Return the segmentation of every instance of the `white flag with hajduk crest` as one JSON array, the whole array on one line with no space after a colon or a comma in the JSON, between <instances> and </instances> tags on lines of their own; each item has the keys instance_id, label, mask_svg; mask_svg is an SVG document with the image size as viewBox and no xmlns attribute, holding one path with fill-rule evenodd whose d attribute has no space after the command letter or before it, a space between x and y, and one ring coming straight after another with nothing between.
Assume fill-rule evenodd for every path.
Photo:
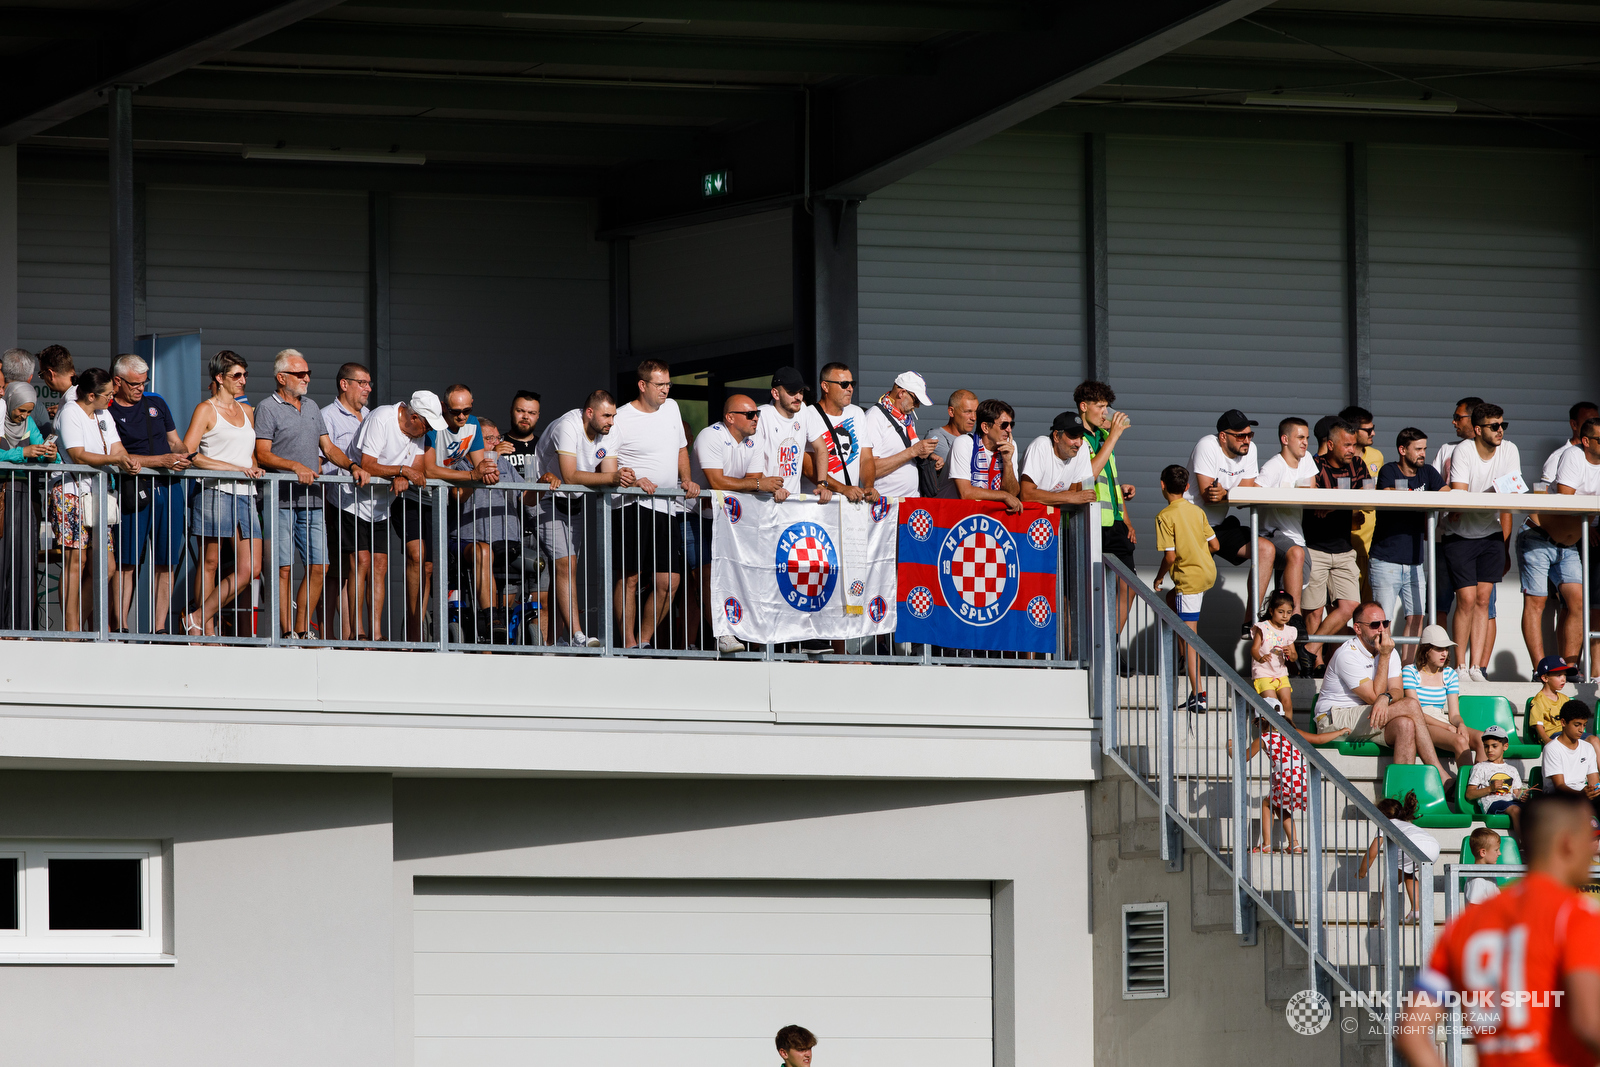
<instances>
[{"instance_id":1,"label":"white flag with hajduk crest","mask_svg":"<svg viewBox=\"0 0 1600 1067\"><path fill-rule=\"evenodd\" d=\"M841 523L841 508L810 499L776 502L766 495L714 492L716 511L712 549L713 632L718 636L733 636L747 643L782 643L817 639L845 640L892 632L895 628L897 513L891 501L849 506L860 509L847 534Z\"/></svg>"}]
</instances>

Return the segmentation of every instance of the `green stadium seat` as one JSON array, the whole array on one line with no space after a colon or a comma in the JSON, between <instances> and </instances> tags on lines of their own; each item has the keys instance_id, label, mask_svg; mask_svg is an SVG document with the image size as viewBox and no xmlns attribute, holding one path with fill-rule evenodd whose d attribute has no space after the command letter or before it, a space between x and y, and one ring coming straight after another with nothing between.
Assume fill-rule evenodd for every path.
<instances>
[{"instance_id":1,"label":"green stadium seat","mask_svg":"<svg viewBox=\"0 0 1600 1067\"><path fill-rule=\"evenodd\" d=\"M1375 757L1392 755L1392 750L1373 741L1353 742L1341 742L1335 743L1341 754L1349 756L1370 756Z\"/></svg>"},{"instance_id":2,"label":"green stadium seat","mask_svg":"<svg viewBox=\"0 0 1600 1067\"><path fill-rule=\"evenodd\" d=\"M1488 725L1498 725L1505 729L1510 740L1506 756L1516 758L1537 758L1542 750L1538 745L1530 746L1522 742L1517 726L1514 706L1507 697L1492 695L1463 695L1458 698L1459 711L1463 721L1469 728L1481 731Z\"/></svg>"},{"instance_id":3,"label":"green stadium seat","mask_svg":"<svg viewBox=\"0 0 1600 1067\"><path fill-rule=\"evenodd\" d=\"M1501 849L1497 865L1520 865L1522 861L1519 848L1515 839L1507 835L1500 835ZM1471 849L1470 834L1463 839L1460 852L1460 864L1472 864L1474 860ZM1516 879L1514 878L1498 878L1497 883L1503 887Z\"/></svg>"},{"instance_id":4,"label":"green stadium seat","mask_svg":"<svg viewBox=\"0 0 1600 1067\"><path fill-rule=\"evenodd\" d=\"M1542 767L1531 768L1528 774L1528 788L1531 790L1542 790Z\"/></svg>"},{"instance_id":5,"label":"green stadium seat","mask_svg":"<svg viewBox=\"0 0 1600 1067\"><path fill-rule=\"evenodd\" d=\"M1464 768L1457 777L1456 796L1456 809L1460 812L1470 814L1474 821L1494 829L1511 829L1510 816L1505 814L1485 814L1480 811L1476 802L1470 801L1466 797L1470 776L1470 768Z\"/></svg>"},{"instance_id":6,"label":"green stadium seat","mask_svg":"<svg viewBox=\"0 0 1600 1067\"><path fill-rule=\"evenodd\" d=\"M1533 697L1529 697L1525 702L1522 716L1523 726L1520 737L1523 743L1521 747L1527 749L1527 758L1536 758L1542 755L1543 744L1534 728L1527 720L1528 713L1531 708Z\"/></svg>"},{"instance_id":7,"label":"green stadium seat","mask_svg":"<svg viewBox=\"0 0 1600 1067\"><path fill-rule=\"evenodd\" d=\"M1472 825L1472 814L1458 814L1452 811L1446 799L1442 781L1437 770L1430 765L1390 765L1385 771L1384 796L1404 803L1408 793L1415 791L1418 801L1418 814L1413 823L1419 826L1433 828L1464 828Z\"/></svg>"}]
</instances>

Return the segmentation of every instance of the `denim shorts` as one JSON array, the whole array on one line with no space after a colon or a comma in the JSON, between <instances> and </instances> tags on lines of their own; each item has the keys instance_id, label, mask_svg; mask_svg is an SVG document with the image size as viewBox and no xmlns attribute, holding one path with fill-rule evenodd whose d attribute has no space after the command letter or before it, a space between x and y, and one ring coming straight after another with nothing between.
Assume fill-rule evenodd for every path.
<instances>
[{"instance_id":1,"label":"denim shorts","mask_svg":"<svg viewBox=\"0 0 1600 1067\"><path fill-rule=\"evenodd\" d=\"M1377 559L1369 559L1369 576L1373 599L1382 606L1390 619L1399 619L1404 616L1420 616L1425 614L1424 581L1423 566L1399 564ZM1399 613L1395 611L1397 599L1400 606Z\"/></svg>"},{"instance_id":2,"label":"denim shorts","mask_svg":"<svg viewBox=\"0 0 1600 1067\"><path fill-rule=\"evenodd\" d=\"M296 554L308 566L326 566L329 560L323 508L278 507L276 520L274 556L279 567L290 567Z\"/></svg>"},{"instance_id":3,"label":"denim shorts","mask_svg":"<svg viewBox=\"0 0 1600 1067\"><path fill-rule=\"evenodd\" d=\"M142 561L147 545L153 533L153 563L158 566L172 566L182 561L187 540L186 503L186 486L169 480L158 479L143 487L151 499L143 510L124 511L114 537L118 565L128 565Z\"/></svg>"},{"instance_id":4,"label":"denim shorts","mask_svg":"<svg viewBox=\"0 0 1600 1067\"><path fill-rule=\"evenodd\" d=\"M1541 530L1528 526L1522 529L1517 538L1516 545L1522 592L1526 595L1549 596L1552 586L1563 584L1581 584L1583 579L1581 554L1578 545L1568 546L1558 545Z\"/></svg>"},{"instance_id":5,"label":"denim shorts","mask_svg":"<svg viewBox=\"0 0 1600 1067\"><path fill-rule=\"evenodd\" d=\"M200 493L191 516L191 533L202 538L221 538L234 537L236 530L240 536L247 539L260 539L263 532L256 509L257 496L227 493L215 488L205 488Z\"/></svg>"}]
</instances>

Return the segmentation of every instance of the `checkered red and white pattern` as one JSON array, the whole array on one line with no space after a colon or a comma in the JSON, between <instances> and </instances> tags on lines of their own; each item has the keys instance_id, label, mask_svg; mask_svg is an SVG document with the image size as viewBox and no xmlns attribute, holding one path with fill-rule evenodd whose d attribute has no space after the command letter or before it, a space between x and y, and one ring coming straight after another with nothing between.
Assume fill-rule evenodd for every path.
<instances>
[{"instance_id":1,"label":"checkered red and white pattern","mask_svg":"<svg viewBox=\"0 0 1600 1067\"><path fill-rule=\"evenodd\" d=\"M798 540L789 550L786 563L786 571L797 593L806 597L816 597L821 595L831 570L827 552L815 537L806 537Z\"/></svg>"},{"instance_id":2,"label":"checkered red and white pattern","mask_svg":"<svg viewBox=\"0 0 1600 1067\"><path fill-rule=\"evenodd\" d=\"M926 540L932 527L932 517L926 510L918 510L913 512L909 519L909 525L913 536L918 540Z\"/></svg>"},{"instance_id":3,"label":"checkered red and white pattern","mask_svg":"<svg viewBox=\"0 0 1600 1067\"><path fill-rule=\"evenodd\" d=\"M1008 562L1003 549L997 541L987 533L975 532L966 537L952 555L950 562L952 582L964 601L973 607L984 608L997 601L1005 585Z\"/></svg>"},{"instance_id":4,"label":"checkered red and white pattern","mask_svg":"<svg viewBox=\"0 0 1600 1067\"><path fill-rule=\"evenodd\" d=\"M1303 756L1283 734L1273 732L1262 735L1262 744L1271 762L1271 781L1270 806L1282 810L1302 810L1308 806L1308 790L1306 766Z\"/></svg>"},{"instance_id":5,"label":"checkered red and white pattern","mask_svg":"<svg viewBox=\"0 0 1600 1067\"><path fill-rule=\"evenodd\" d=\"M1048 625L1052 612L1048 599L1041 595L1035 597L1028 603L1027 610L1030 617L1035 625L1041 627Z\"/></svg>"},{"instance_id":6,"label":"checkered red and white pattern","mask_svg":"<svg viewBox=\"0 0 1600 1067\"><path fill-rule=\"evenodd\" d=\"M924 618L930 613L933 606L933 599L930 590L924 586L917 586L910 591L907 597L907 606L917 618Z\"/></svg>"},{"instance_id":7,"label":"checkered red and white pattern","mask_svg":"<svg viewBox=\"0 0 1600 1067\"><path fill-rule=\"evenodd\" d=\"M1031 523L1028 529L1029 540L1036 549L1043 550L1049 547L1054 536L1054 532L1048 519L1040 518Z\"/></svg>"}]
</instances>

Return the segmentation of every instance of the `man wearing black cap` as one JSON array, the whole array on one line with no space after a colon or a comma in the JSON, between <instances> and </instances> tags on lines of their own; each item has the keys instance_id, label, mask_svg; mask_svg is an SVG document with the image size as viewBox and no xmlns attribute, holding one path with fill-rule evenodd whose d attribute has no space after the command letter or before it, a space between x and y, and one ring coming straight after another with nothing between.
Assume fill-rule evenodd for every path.
<instances>
[{"instance_id":1,"label":"man wearing black cap","mask_svg":"<svg viewBox=\"0 0 1600 1067\"><path fill-rule=\"evenodd\" d=\"M751 460L747 473L759 479L771 476L782 480L782 487L774 491L774 499L780 502L799 492L803 457L807 447L803 413L805 383L796 368L786 366L774 371L771 390L773 403L759 407L755 439L756 454ZM811 447L815 469L827 471L827 452L820 437ZM818 499L825 504L831 499L832 491L824 484L818 487Z\"/></svg>"},{"instance_id":2,"label":"man wearing black cap","mask_svg":"<svg viewBox=\"0 0 1600 1067\"><path fill-rule=\"evenodd\" d=\"M1259 470L1253 428L1259 424L1237 409L1230 409L1217 418L1217 434L1203 438L1196 444L1189 461L1191 476L1185 498L1203 509L1220 545L1216 557L1236 566L1246 563L1250 560L1250 530L1229 512L1228 492L1235 487L1256 487ZM1271 539L1257 538L1260 570L1258 604L1271 588L1275 551Z\"/></svg>"},{"instance_id":3,"label":"man wearing black cap","mask_svg":"<svg viewBox=\"0 0 1600 1067\"><path fill-rule=\"evenodd\" d=\"M1036 502L1056 506L1076 505L1094 502L1096 493L1092 486L1099 469L1091 452L1083 447L1085 428L1076 413L1062 412L1055 417L1048 436L1038 436L1028 447L1022 466L1020 495L1024 502ZM1111 454L1107 450L1097 464L1102 467ZM1083 489L1085 482L1092 488Z\"/></svg>"}]
</instances>

